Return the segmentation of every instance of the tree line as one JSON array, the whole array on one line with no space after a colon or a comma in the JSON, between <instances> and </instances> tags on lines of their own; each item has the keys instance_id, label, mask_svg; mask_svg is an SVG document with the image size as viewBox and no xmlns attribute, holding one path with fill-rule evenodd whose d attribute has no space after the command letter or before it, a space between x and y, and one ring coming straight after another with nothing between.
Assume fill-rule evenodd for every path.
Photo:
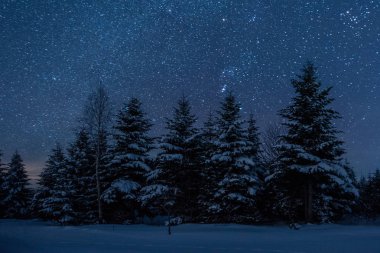
<instances>
[{"instance_id":1,"label":"tree line","mask_svg":"<svg viewBox=\"0 0 380 253\"><path fill-rule=\"evenodd\" d=\"M28 186L28 178L20 155L16 151L7 167L0 162L0 217L17 218L37 217L66 224L117 223L141 223L144 217L163 216L180 217L186 222L231 223L241 223L245 224L280 221L293 222L334 222L348 214L364 212L373 215L379 214L379 207L372 205L373 198L379 199L378 185L380 180L378 175L358 183L353 170L343 158L344 152L343 143L334 124L339 115L331 106L330 88L322 88L311 63L307 63L292 84L295 94L290 104L279 112L283 120L282 126L269 128L261 137L254 118L251 114L248 119L243 119L240 113L240 106L232 92L226 96L215 113L211 112L201 128L195 128L197 117L193 114L190 103L184 95L177 102L172 117L166 120L166 133L162 136L154 138L150 135L152 123L143 110L140 100L132 97L118 113L112 128L110 102L106 90L101 86L89 96L80 125L74 140L65 151L58 143L52 151L40 176L37 189L33 190Z\"/></svg>"}]
</instances>

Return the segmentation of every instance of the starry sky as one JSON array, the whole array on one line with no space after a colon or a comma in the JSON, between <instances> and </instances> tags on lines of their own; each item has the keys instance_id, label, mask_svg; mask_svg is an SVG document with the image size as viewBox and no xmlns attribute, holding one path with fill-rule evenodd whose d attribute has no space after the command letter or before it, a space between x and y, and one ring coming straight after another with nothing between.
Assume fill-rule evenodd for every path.
<instances>
[{"instance_id":1,"label":"starry sky","mask_svg":"<svg viewBox=\"0 0 380 253\"><path fill-rule=\"evenodd\" d=\"M88 94L101 82L109 91L115 112L133 95L143 100L145 109L155 124L153 134L163 133L164 117L169 117L177 99L184 93L191 100L194 110L201 122L211 109L216 109L226 92L233 91L241 103L243 115L254 114L262 131L270 123L279 121L277 111L288 104L293 93L290 82L307 60L313 61L318 68L318 74L324 86L333 85L332 96L336 98L333 105L341 114L343 118L335 123L344 131L342 135L347 151L346 156L360 176L365 175L380 166L380 2L376 0L317 0L313 1L295 0L127 0L103 1L93 0L2 0L0 4L0 146L7 160L17 148L21 154L32 177L38 174L56 140L66 145L72 141L75 128Z\"/></svg>"}]
</instances>

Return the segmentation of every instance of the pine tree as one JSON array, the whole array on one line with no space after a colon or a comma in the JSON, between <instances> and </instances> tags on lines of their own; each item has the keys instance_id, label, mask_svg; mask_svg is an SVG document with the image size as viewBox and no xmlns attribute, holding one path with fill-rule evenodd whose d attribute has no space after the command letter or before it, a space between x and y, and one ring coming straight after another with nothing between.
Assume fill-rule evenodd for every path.
<instances>
[{"instance_id":1,"label":"pine tree","mask_svg":"<svg viewBox=\"0 0 380 253\"><path fill-rule=\"evenodd\" d=\"M34 197L34 205L41 217L53 220L63 224L70 223L73 219L73 212L70 199L70 192L67 188L68 184L67 179L67 171L66 162L63 151L59 144L53 149L46 163L46 165L40 175L39 186Z\"/></svg>"},{"instance_id":2,"label":"pine tree","mask_svg":"<svg viewBox=\"0 0 380 253\"><path fill-rule=\"evenodd\" d=\"M252 162L250 166L250 175L254 178L255 182L254 182L253 186L255 193L255 205L252 209L252 215L255 219L255 221L263 220L263 216L266 216L262 212L263 208L262 201L261 204L259 198L261 197L264 190L266 173L265 166L262 162L261 157L262 159L262 154L259 130L257 126L256 120L254 118L252 114L250 114L247 122L248 124L247 131L247 135L248 155Z\"/></svg>"},{"instance_id":3,"label":"pine tree","mask_svg":"<svg viewBox=\"0 0 380 253\"><path fill-rule=\"evenodd\" d=\"M212 221L212 219L209 214L208 209L212 204L211 199L212 201L213 193L214 189L217 188L217 181L216 174L211 163L210 158L216 147L215 144L218 137L217 126L217 120L215 116L210 112L201 130L201 141L200 145L201 151L201 163L200 168L202 168L200 175L200 189L198 197L198 202L200 213L200 220L205 222Z\"/></svg>"},{"instance_id":4,"label":"pine tree","mask_svg":"<svg viewBox=\"0 0 380 253\"><path fill-rule=\"evenodd\" d=\"M252 114L249 115L247 133L248 140L251 144L250 149L250 155L255 159L257 159L259 156L260 146L260 142L258 129L256 124L256 120L254 118Z\"/></svg>"},{"instance_id":5,"label":"pine tree","mask_svg":"<svg viewBox=\"0 0 380 253\"><path fill-rule=\"evenodd\" d=\"M205 146L204 149L206 152L213 149L214 144L216 139L217 139L218 135L217 123L217 119L211 111L203 125L202 132L202 136L203 142L202 146Z\"/></svg>"},{"instance_id":6,"label":"pine tree","mask_svg":"<svg viewBox=\"0 0 380 253\"><path fill-rule=\"evenodd\" d=\"M167 125L166 127L169 132L163 137L159 145L161 151L158 155L156 169L148 175L149 185L143 189L143 194L141 198L144 204L156 209L159 214L169 213L169 215L183 215L192 219L197 211L198 184L200 179L198 163L199 163L199 150L198 148L199 140L197 136L197 129L193 126L196 121L196 117L191 112L191 107L189 101L183 96L179 101L175 109L173 118L167 120Z\"/></svg>"},{"instance_id":7,"label":"pine tree","mask_svg":"<svg viewBox=\"0 0 380 253\"><path fill-rule=\"evenodd\" d=\"M48 160L45 166L40 174L40 178L38 182L39 186L33 198L32 205L33 208L41 218L54 219L54 215L55 209L53 203L50 203L50 199L52 198L53 194L53 189L56 183L55 180L57 177L58 166L60 166L60 158L58 152L58 146L57 150L53 150L52 155L50 155Z\"/></svg>"},{"instance_id":8,"label":"pine tree","mask_svg":"<svg viewBox=\"0 0 380 253\"><path fill-rule=\"evenodd\" d=\"M112 179L110 184L103 194L103 200L119 212L122 216L121 219L129 218L135 221L137 217L141 215L141 208L138 200L140 188L146 185L146 174L151 171L149 153L152 148L152 138L147 135L152 125L142 110L140 101L136 98L132 98L128 103L125 108L120 111L115 128L116 132L115 136L116 144L112 152L112 159L109 166Z\"/></svg>"},{"instance_id":9,"label":"pine tree","mask_svg":"<svg viewBox=\"0 0 380 253\"><path fill-rule=\"evenodd\" d=\"M309 62L303 69L299 79L292 82L296 95L288 107L280 111L280 115L286 120L284 124L288 131L282 138L283 144L279 147L280 159L278 168L270 178L276 189L277 198L275 210L290 220L298 220L303 217L306 221L324 221L336 218L342 213L350 210L350 204L355 198L357 191L340 159L343 154L342 141L337 138L338 132L335 127L333 121L339 117L338 113L329 107L333 100L329 96L331 88L321 89L321 85L317 80L314 66Z\"/></svg>"},{"instance_id":10,"label":"pine tree","mask_svg":"<svg viewBox=\"0 0 380 253\"><path fill-rule=\"evenodd\" d=\"M253 143L249 141L247 131L242 127L243 122L240 118L240 105L235 101L235 97L230 93L225 99L222 104L221 109L218 113L218 139L215 144L215 149L211 156L210 160L212 164L212 168L215 174L214 177L217 183L214 190L213 203L208 209L218 222L236 222L238 223L254 221L251 213L254 206L254 199L257 188L258 178L252 174L252 167L256 165L252 159Z\"/></svg>"},{"instance_id":11,"label":"pine tree","mask_svg":"<svg viewBox=\"0 0 380 253\"><path fill-rule=\"evenodd\" d=\"M7 169L6 168L4 163L3 165L2 158L3 154L0 149L0 218L5 216L5 211L4 213L5 205L4 201L6 196L5 181L7 173Z\"/></svg>"},{"instance_id":12,"label":"pine tree","mask_svg":"<svg viewBox=\"0 0 380 253\"><path fill-rule=\"evenodd\" d=\"M74 217L76 223L95 223L98 219L97 196L96 175L94 164L94 151L91 147L88 132L82 128L77 135L75 142L70 147L68 150L67 164L68 168L68 187L71 193L72 205L74 213Z\"/></svg>"},{"instance_id":13,"label":"pine tree","mask_svg":"<svg viewBox=\"0 0 380 253\"><path fill-rule=\"evenodd\" d=\"M181 213L184 215L188 222L193 222L199 220L200 216L202 212L199 205L199 198L202 193L202 187L204 182L202 180L202 176L204 165L203 152L204 150L202 144L203 139L201 134L198 129L194 128L194 134L189 138L185 141L185 149L183 165L185 170L184 174L186 174L184 177L185 180L181 181L182 192L184 193L182 200L182 209Z\"/></svg>"},{"instance_id":14,"label":"pine tree","mask_svg":"<svg viewBox=\"0 0 380 253\"><path fill-rule=\"evenodd\" d=\"M261 154L260 145L261 147L259 131L255 120L252 114L250 114L247 123L248 123L247 134L248 153L250 158L253 162L251 166L251 174L256 178L257 182L257 187L261 187L263 178L264 176L264 170L260 160Z\"/></svg>"},{"instance_id":15,"label":"pine tree","mask_svg":"<svg viewBox=\"0 0 380 253\"><path fill-rule=\"evenodd\" d=\"M57 209L61 209L57 213L56 219L59 223L64 225L67 224L71 224L75 222L74 201L75 192L73 187L72 174L71 176L68 166L67 161L65 158L63 166L58 166L56 185L54 189L55 190L58 206L57 204Z\"/></svg>"},{"instance_id":16,"label":"pine tree","mask_svg":"<svg viewBox=\"0 0 380 253\"><path fill-rule=\"evenodd\" d=\"M13 156L12 155L11 161L8 166L9 168L4 183L6 192L6 196L4 200L6 213L6 217L13 218L26 218L28 215L31 196L31 191L28 187L29 181L22 159L17 150Z\"/></svg>"}]
</instances>

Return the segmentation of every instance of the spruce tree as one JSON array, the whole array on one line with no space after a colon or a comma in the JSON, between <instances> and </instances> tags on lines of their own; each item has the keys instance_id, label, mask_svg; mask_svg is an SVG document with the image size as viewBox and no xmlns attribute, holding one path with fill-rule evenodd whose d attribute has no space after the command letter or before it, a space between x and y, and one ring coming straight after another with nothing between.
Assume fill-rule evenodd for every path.
<instances>
[{"instance_id":1,"label":"spruce tree","mask_svg":"<svg viewBox=\"0 0 380 253\"><path fill-rule=\"evenodd\" d=\"M106 190L104 192L102 198L117 213L121 220L128 218L134 221L141 215L141 209L138 200L140 188L146 185L146 174L151 171L149 153L152 148L152 138L147 135L152 125L141 108L141 102L136 98L132 98L125 107L119 113L115 129L115 138L116 144L112 151L112 158L109 164L109 168L112 179Z\"/></svg>"},{"instance_id":2,"label":"spruce tree","mask_svg":"<svg viewBox=\"0 0 380 253\"><path fill-rule=\"evenodd\" d=\"M255 199L255 204L251 211L254 218L256 222L262 221L265 215L262 212L264 207L263 203L260 198L263 197L263 193L265 188L265 182L266 172L265 165L261 162L262 154L259 130L255 119L252 114L250 114L247 123L247 133L248 155L251 160L252 160L252 164L250 166L250 174L255 180L253 187L255 194L254 201Z\"/></svg>"},{"instance_id":3,"label":"spruce tree","mask_svg":"<svg viewBox=\"0 0 380 253\"><path fill-rule=\"evenodd\" d=\"M49 202L54 194L53 189L56 183L55 180L57 177L58 166L60 166L60 158L58 152L58 146L57 150L53 150L47 161L45 166L40 174L40 177L38 181L38 185L39 185L33 198L32 205L33 209L36 211L38 216L42 218L49 219L55 219L53 214L55 211L54 204Z\"/></svg>"},{"instance_id":4,"label":"spruce tree","mask_svg":"<svg viewBox=\"0 0 380 253\"><path fill-rule=\"evenodd\" d=\"M96 175L95 166L93 166L95 162L94 155L94 151L91 147L88 132L82 128L77 134L75 142L69 147L68 152L67 163L69 176L68 183L68 188L70 189L75 221L77 223L95 223L98 219Z\"/></svg>"},{"instance_id":5,"label":"spruce tree","mask_svg":"<svg viewBox=\"0 0 380 253\"><path fill-rule=\"evenodd\" d=\"M156 169L148 175L149 185L143 189L142 200L144 204L156 209L160 214L169 213L169 215L183 215L192 219L195 215L197 204L198 191L199 191L198 185L200 177L198 164L199 160L197 129L193 126L197 119L191 112L191 107L189 101L183 96L178 102L177 106L174 110L174 115L172 119L168 119L166 126L168 133L164 136L159 144L161 151L157 156Z\"/></svg>"},{"instance_id":6,"label":"spruce tree","mask_svg":"<svg viewBox=\"0 0 380 253\"><path fill-rule=\"evenodd\" d=\"M202 132L202 140L205 152L212 150L216 139L218 136L217 123L217 119L211 111L203 125Z\"/></svg>"},{"instance_id":7,"label":"spruce tree","mask_svg":"<svg viewBox=\"0 0 380 253\"><path fill-rule=\"evenodd\" d=\"M45 166L40 175L39 186L34 197L34 205L37 209L40 216L44 218L53 220L62 224L70 223L73 218L73 212L70 197L70 190L68 186L66 161L61 147L58 143L50 154Z\"/></svg>"},{"instance_id":8,"label":"spruce tree","mask_svg":"<svg viewBox=\"0 0 380 253\"><path fill-rule=\"evenodd\" d=\"M250 155L255 159L257 159L259 157L260 145L259 133L256 121L254 118L252 114L250 114L247 123L248 123L247 132L247 138L251 145L250 148Z\"/></svg>"},{"instance_id":9,"label":"spruce tree","mask_svg":"<svg viewBox=\"0 0 380 253\"><path fill-rule=\"evenodd\" d=\"M6 175L4 184L5 186L6 196L4 200L6 213L6 217L13 218L25 218L28 216L29 208L31 197L31 190L28 188L29 184L29 180L22 159L17 150L12 157L10 162L8 166L9 167L8 171Z\"/></svg>"},{"instance_id":10,"label":"spruce tree","mask_svg":"<svg viewBox=\"0 0 380 253\"><path fill-rule=\"evenodd\" d=\"M257 187L261 187L263 178L264 176L264 170L260 160L260 153L261 155L260 147L261 145L259 132L256 121L253 116L254 115L250 114L247 123L248 124L247 131L247 136L248 152L250 159L254 162L251 166L251 173L257 180Z\"/></svg>"},{"instance_id":11,"label":"spruce tree","mask_svg":"<svg viewBox=\"0 0 380 253\"><path fill-rule=\"evenodd\" d=\"M224 100L218 113L218 138L215 144L215 149L210 158L214 175L217 182L213 191L213 203L209 208L210 214L214 217L216 222L236 222L238 223L255 221L251 214L254 207L254 199L257 188L258 178L252 174L252 167L256 165L252 159L253 143L249 141L246 129L243 128L243 122L240 117L240 106L236 101L234 96L230 93Z\"/></svg>"},{"instance_id":12,"label":"spruce tree","mask_svg":"<svg viewBox=\"0 0 380 253\"><path fill-rule=\"evenodd\" d=\"M212 219L209 214L208 209L212 204L213 191L217 186L217 179L215 174L213 168L210 158L216 147L215 144L218 136L217 125L217 120L213 113L210 112L201 130L201 167L202 169L200 173L200 191L198 197L198 202L200 213L200 220L205 222L212 221Z\"/></svg>"},{"instance_id":13,"label":"spruce tree","mask_svg":"<svg viewBox=\"0 0 380 253\"><path fill-rule=\"evenodd\" d=\"M303 218L306 221L326 221L336 218L346 211L350 211L350 205L354 201L357 191L341 160L343 153L342 142L337 136L338 132L335 127L333 121L339 117L338 113L329 107L333 100L329 95L331 88L321 89L321 84L317 80L314 66L309 62L303 69L298 79L292 81L296 94L291 103L288 107L280 111L280 115L286 120L284 124L288 133L281 137L283 144L279 146L280 159L278 168L270 178L276 190L277 198L275 202L275 210L290 220L299 220Z\"/></svg>"},{"instance_id":14,"label":"spruce tree","mask_svg":"<svg viewBox=\"0 0 380 253\"><path fill-rule=\"evenodd\" d=\"M75 191L73 180L72 176L68 167L66 158L63 165L58 167L56 183L54 190L56 194L57 209L61 209L57 213L56 219L59 223L63 225L75 223L74 201ZM60 163L63 161L59 159ZM60 157L60 155L57 156Z\"/></svg>"}]
</instances>

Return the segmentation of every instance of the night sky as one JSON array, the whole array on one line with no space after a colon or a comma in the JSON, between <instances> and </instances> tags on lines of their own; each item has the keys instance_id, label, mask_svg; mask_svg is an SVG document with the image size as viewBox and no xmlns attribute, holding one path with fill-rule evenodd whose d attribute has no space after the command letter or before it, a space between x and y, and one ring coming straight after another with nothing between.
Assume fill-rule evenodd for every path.
<instances>
[{"instance_id":1,"label":"night sky","mask_svg":"<svg viewBox=\"0 0 380 253\"><path fill-rule=\"evenodd\" d=\"M361 0L331 1L279 0L160 0L91 1L63 0L34 0L26 1L2 0L0 4L0 146L7 160L17 148L21 154L32 176L37 175L43 165L48 153L57 140L66 146L73 138L73 132L87 96L100 82L108 89L116 111L132 96L136 96L143 101L145 109L155 124L153 134L163 133L164 117L170 116L176 101L182 94L186 94L192 103L194 111L202 122L210 109L216 109L226 92L233 91L241 103L243 115L254 114L262 131L271 122L279 121L277 111L287 105L294 92L290 83L307 59L313 61L318 68L318 74L324 86L333 85L334 108L340 112L343 118L337 122L337 127L344 131L342 135L347 151L346 156L360 176L365 175L380 166L380 2Z\"/></svg>"}]
</instances>

